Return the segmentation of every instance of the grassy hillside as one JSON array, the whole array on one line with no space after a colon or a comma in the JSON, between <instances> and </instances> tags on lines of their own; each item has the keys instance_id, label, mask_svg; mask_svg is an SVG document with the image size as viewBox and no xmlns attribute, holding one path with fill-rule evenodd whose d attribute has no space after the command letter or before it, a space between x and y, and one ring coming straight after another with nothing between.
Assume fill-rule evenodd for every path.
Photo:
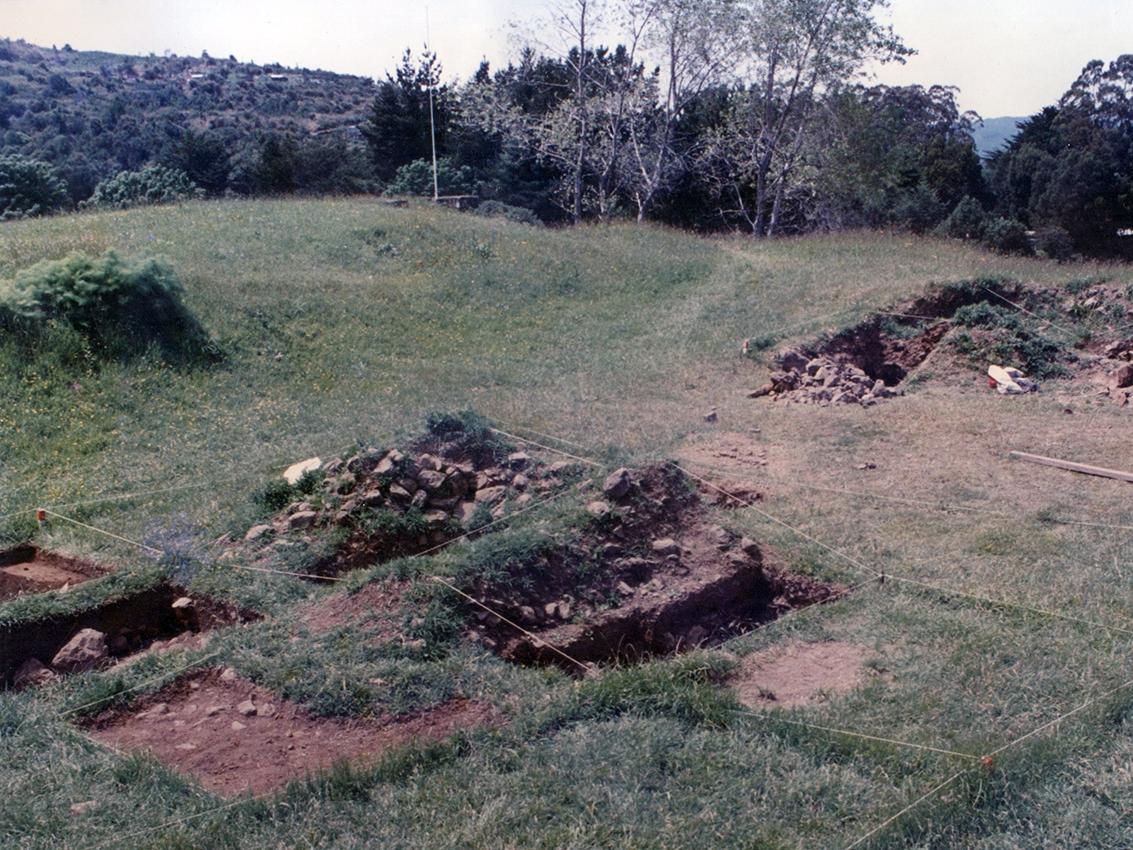
<instances>
[{"instance_id":1,"label":"grassy hillside","mask_svg":"<svg viewBox=\"0 0 1133 850\"><path fill-rule=\"evenodd\" d=\"M185 658L152 659L123 672L87 673L42 691L0 694L0 790L17 804L0 809L0 844L24 847L663 847L844 848L970 762L781 724L779 718L859 731L980 757L1126 682L1133 621L1126 548L1133 517L1126 485L1007 461L1014 448L1128 469L1128 410L1098 403L1078 385L1051 383L1040 395L1006 399L986 392L979 374L920 381L905 398L870 409L761 403L744 397L768 372L738 353L745 337L773 345L844 325L935 284L997 274L1044 287L1098 279L1129 286L1128 266L1056 265L983 253L958 243L879 234L848 234L758 243L629 226L543 230L418 206L397 210L370 200L205 203L12 223L0 228L0 278L41 259L78 251L167 256L186 284L188 302L228 356L211 369L173 370L156 361L93 365L78 375L46 357L26 363L0 342L0 512L171 487L195 488L68 509L66 513L135 540L190 538L203 546L243 517L249 494L285 463L415 432L427 411L473 408L500 424L555 434L597 461L669 456L690 436L722 438L764 453L768 465L750 473L764 497L760 510L729 512L720 522L778 549L792 569L851 585L873 578L872 570L1037 609L1032 613L892 580L727 644L732 660L790 641L839 641L867 648L874 674L866 685L810 708L744 717L711 672L728 660L716 652L611 672L579 684L560 674L517 668L467 647L429 664L375 657L344 630L317 638L295 629L293 607L329 591L287 578L259 576L242 585L215 564L214 585L276 616L209 645L227 662L321 710L374 713L460 687L507 712L507 727L295 788L267 802L238 802L214 815L218 800L149 760L102 749L77 734L57 712L172 669ZM972 770L863 847L1127 846L1133 691L1122 690ZM124 562L138 553L56 522L38 538L56 547ZM74 819L68 805L97 798L95 813ZM418 568L444 571L462 556L456 553ZM6 520L9 535L30 529L26 520Z\"/></svg>"}]
</instances>

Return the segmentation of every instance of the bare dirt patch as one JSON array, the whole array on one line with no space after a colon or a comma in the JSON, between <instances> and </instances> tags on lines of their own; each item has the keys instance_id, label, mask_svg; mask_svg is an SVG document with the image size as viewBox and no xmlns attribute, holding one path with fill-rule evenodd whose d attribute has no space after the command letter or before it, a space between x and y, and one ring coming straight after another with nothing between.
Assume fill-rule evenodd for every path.
<instances>
[{"instance_id":1,"label":"bare dirt patch","mask_svg":"<svg viewBox=\"0 0 1133 850\"><path fill-rule=\"evenodd\" d=\"M6 599L25 594L75 586L96 577L106 574L107 570L91 562L31 546L22 546L0 552L0 600Z\"/></svg>"},{"instance_id":2,"label":"bare dirt patch","mask_svg":"<svg viewBox=\"0 0 1133 850\"><path fill-rule=\"evenodd\" d=\"M581 662L634 661L716 643L793 608L838 597L843 588L786 572L770 551L713 523L701 499L678 469L666 463L636 471L618 470L606 483L604 497L588 506L595 519L574 544L545 550L520 573L474 586L471 591L536 636L517 634L514 629L485 614L472 634L508 660L523 664L557 664L574 673L579 672L547 645L552 645Z\"/></svg>"},{"instance_id":3,"label":"bare dirt patch","mask_svg":"<svg viewBox=\"0 0 1133 850\"><path fill-rule=\"evenodd\" d=\"M371 641L393 640L401 635L400 623L404 594L410 585L408 581L389 579L369 583L356 592L336 594L313 604L304 610L300 616L300 622L313 632L318 633L345 626L363 626L371 628Z\"/></svg>"},{"instance_id":4,"label":"bare dirt patch","mask_svg":"<svg viewBox=\"0 0 1133 850\"><path fill-rule=\"evenodd\" d=\"M500 717L490 705L456 699L410 718L352 719L319 717L227 671L212 670L186 677L122 710L107 711L86 724L94 738L119 749L148 751L169 768L195 777L206 790L225 796L268 793L323 770L342 760L371 760L394 747L415 742L436 742L461 731L500 723Z\"/></svg>"},{"instance_id":5,"label":"bare dirt patch","mask_svg":"<svg viewBox=\"0 0 1133 850\"><path fill-rule=\"evenodd\" d=\"M173 584L160 584L150 589L73 613L0 625L0 680L9 682L17 671L30 662L50 670L56 655L81 631L92 630L102 635L101 644L104 648L90 653L90 666L103 666L116 663L149 650L193 645L197 636L221 626L258 620L260 615L225 602L197 595Z\"/></svg>"},{"instance_id":6,"label":"bare dirt patch","mask_svg":"<svg viewBox=\"0 0 1133 850\"><path fill-rule=\"evenodd\" d=\"M868 648L853 644L836 642L808 643L793 642L782 646L773 646L745 657L739 670L731 681L740 703L755 709L772 707L793 708L806 706L824 701L830 696L848 693L866 682L874 673L866 667L866 662L873 654Z\"/></svg>"}]
</instances>

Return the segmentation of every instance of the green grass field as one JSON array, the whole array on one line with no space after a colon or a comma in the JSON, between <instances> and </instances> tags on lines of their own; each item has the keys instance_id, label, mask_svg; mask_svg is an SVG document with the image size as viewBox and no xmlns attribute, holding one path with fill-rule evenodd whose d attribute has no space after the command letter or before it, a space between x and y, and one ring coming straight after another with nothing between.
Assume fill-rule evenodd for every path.
<instances>
[{"instance_id":1,"label":"green grass field","mask_svg":"<svg viewBox=\"0 0 1133 850\"><path fill-rule=\"evenodd\" d=\"M0 537L36 533L42 543L146 572L148 559L127 545L59 521L38 532L25 509L170 488L169 492L58 508L59 512L133 540L186 547L207 562L194 585L257 608L269 617L249 627L215 632L207 652L321 714L407 713L459 693L494 704L510 721L501 728L399 752L372 767L338 770L266 800L222 801L149 759L103 749L75 729L64 712L175 670L205 653L179 652L0 698L0 846L19 848L361 848L365 847L942 848L1126 847L1133 845L1133 685L1133 605L1128 553L1133 516L1129 485L1009 461L1012 448L1129 469L1129 413L1071 384L1050 383L1039 395L1006 399L982 390L978 373L965 381L926 379L904 398L868 409L774 404L744 398L767 372L738 353L744 337L785 343L850 323L935 284L997 275L1048 287L1089 279L1133 284L1130 266L1052 264L988 254L959 243L885 234L843 234L757 243L630 226L542 230L418 206L396 210L368 200L209 203L4 224L0 229L0 279L43 258L106 250L167 257L186 284L188 303L228 355L218 367L177 371L152 360L96 365L77 375L46 358L21 363L0 343ZM470 409L510 428L555 434L600 463L669 457L689 435L736 434L766 451L760 510L727 513L724 524L774 546L794 569L855 585L883 572L970 595L889 580L727 644L738 658L786 640L839 640L868 647L877 676L862 688L809 708L745 717L714 673L724 662L716 651L614 671L581 683L555 672L519 669L464 645L427 658L366 651L349 629L308 635L291 615L306 602L334 591L283 577L237 574L211 562L210 540L251 522L250 494L293 460L333 456L364 440L388 443L419 431L427 411ZM968 754L973 760L787 725L786 718ZM458 545L413 572L455 572L469 553ZM0 602L0 621L45 615L41 601ZM964 774L859 845L853 843L962 769ZM975 759L1035 731L984 768ZM381 566L350 579L351 588L386 574ZM89 799L99 807L78 818L67 807ZM1088 707L1048 729L1043 725L1087 703ZM499 538L524 532L519 518Z\"/></svg>"}]
</instances>

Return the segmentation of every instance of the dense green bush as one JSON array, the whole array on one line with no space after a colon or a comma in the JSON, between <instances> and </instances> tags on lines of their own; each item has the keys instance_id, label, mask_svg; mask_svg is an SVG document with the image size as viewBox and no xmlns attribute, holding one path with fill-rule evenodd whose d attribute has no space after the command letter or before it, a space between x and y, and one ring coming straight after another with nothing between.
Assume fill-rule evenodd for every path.
<instances>
[{"instance_id":1,"label":"dense green bush","mask_svg":"<svg viewBox=\"0 0 1133 850\"><path fill-rule=\"evenodd\" d=\"M920 184L899 195L893 203L892 214L893 223L900 227L906 228L917 234L924 234L939 224L948 210L927 185Z\"/></svg>"},{"instance_id":2,"label":"dense green bush","mask_svg":"<svg viewBox=\"0 0 1133 850\"><path fill-rule=\"evenodd\" d=\"M967 196L962 199L938 228L938 232L942 235L954 238L965 239L983 239L988 217L982 205L972 197Z\"/></svg>"},{"instance_id":3,"label":"dense green bush","mask_svg":"<svg viewBox=\"0 0 1133 850\"><path fill-rule=\"evenodd\" d=\"M501 217L513 222L537 226L541 226L542 222L536 214L530 209L511 205L495 200L489 200L480 204L475 214L487 217Z\"/></svg>"},{"instance_id":4,"label":"dense green bush","mask_svg":"<svg viewBox=\"0 0 1133 850\"><path fill-rule=\"evenodd\" d=\"M386 188L387 195L403 195L432 196L434 191L432 164L426 160L415 160L398 169L393 179ZM437 181L441 195L453 195L472 194L475 190L475 183L472 169L466 166L456 167L447 157L438 160Z\"/></svg>"},{"instance_id":5,"label":"dense green bush","mask_svg":"<svg viewBox=\"0 0 1133 850\"><path fill-rule=\"evenodd\" d=\"M1071 259L1075 253L1075 245L1072 237L1066 229L1058 226L1041 227L1035 232L1035 251L1047 259L1062 261Z\"/></svg>"},{"instance_id":6,"label":"dense green bush","mask_svg":"<svg viewBox=\"0 0 1133 850\"><path fill-rule=\"evenodd\" d=\"M6 220L47 214L62 206L67 200L66 186L55 170L47 163L16 154L0 154L0 220Z\"/></svg>"},{"instance_id":7,"label":"dense green bush","mask_svg":"<svg viewBox=\"0 0 1133 850\"><path fill-rule=\"evenodd\" d=\"M129 263L110 250L99 258L77 253L55 260L43 261L20 272L13 279L0 281L0 329L34 345L55 327L64 326L80 333L97 353L110 357L140 353L154 344L166 358L181 360L216 355L202 327L182 301L183 288L171 266L154 258Z\"/></svg>"},{"instance_id":8,"label":"dense green bush","mask_svg":"<svg viewBox=\"0 0 1133 850\"><path fill-rule=\"evenodd\" d=\"M102 181L96 186L92 195L82 206L94 207L125 208L141 205L165 203L203 197L205 192L194 183L185 171L161 166L149 166L138 171L124 171L111 178Z\"/></svg>"},{"instance_id":9,"label":"dense green bush","mask_svg":"<svg viewBox=\"0 0 1133 850\"><path fill-rule=\"evenodd\" d=\"M1032 250L1025 226L1017 220L999 217L989 221L986 227L983 239L984 244L991 249L1004 253L1030 254Z\"/></svg>"}]
</instances>

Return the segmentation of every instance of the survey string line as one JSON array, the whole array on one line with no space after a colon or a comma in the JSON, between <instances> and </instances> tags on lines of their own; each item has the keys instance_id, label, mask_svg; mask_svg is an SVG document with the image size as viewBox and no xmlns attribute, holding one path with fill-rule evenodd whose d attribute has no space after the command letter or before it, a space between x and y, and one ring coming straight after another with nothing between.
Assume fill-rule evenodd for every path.
<instances>
[{"instance_id":1,"label":"survey string line","mask_svg":"<svg viewBox=\"0 0 1133 850\"><path fill-rule=\"evenodd\" d=\"M854 850L876 835L880 833L928 800L934 797L974 769L972 766L961 770L950 776L898 811L860 837L844 847L844 850Z\"/></svg>"},{"instance_id":2,"label":"survey string line","mask_svg":"<svg viewBox=\"0 0 1133 850\"><path fill-rule=\"evenodd\" d=\"M536 642L536 645L544 645L562 658L581 669L585 675L590 676L594 675L596 671L594 667L575 658L545 639L529 631L479 600L462 590L452 583L441 577L433 575L430 579L444 586Z\"/></svg>"},{"instance_id":3,"label":"survey string line","mask_svg":"<svg viewBox=\"0 0 1133 850\"><path fill-rule=\"evenodd\" d=\"M780 717L771 714L736 710L737 715L762 720L770 725L782 724L824 732L850 738L892 745L903 748L918 750L976 762L980 762L986 757L947 749L845 729Z\"/></svg>"},{"instance_id":4,"label":"survey string line","mask_svg":"<svg viewBox=\"0 0 1133 850\"><path fill-rule=\"evenodd\" d=\"M956 511L973 513L1011 520L1017 522L1019 517L1013 514L984 507L948 502L943 499L916 499L892 496L868 491L860 491L815 484L799 480L790 480L761 470L748 472L754 485L766 482L790 487L849 496L854 498L871 499L916 507L926 511L945 513ZM1133 525L1112 524L1061 517L1035 518L1036 523L1048 522L1060 525L1079 526L1117 531L1133 531ZM681 460L682 464L690 465L722 475L738 475L737 471L698 460Z\"/></svg>"}]
</instances>

